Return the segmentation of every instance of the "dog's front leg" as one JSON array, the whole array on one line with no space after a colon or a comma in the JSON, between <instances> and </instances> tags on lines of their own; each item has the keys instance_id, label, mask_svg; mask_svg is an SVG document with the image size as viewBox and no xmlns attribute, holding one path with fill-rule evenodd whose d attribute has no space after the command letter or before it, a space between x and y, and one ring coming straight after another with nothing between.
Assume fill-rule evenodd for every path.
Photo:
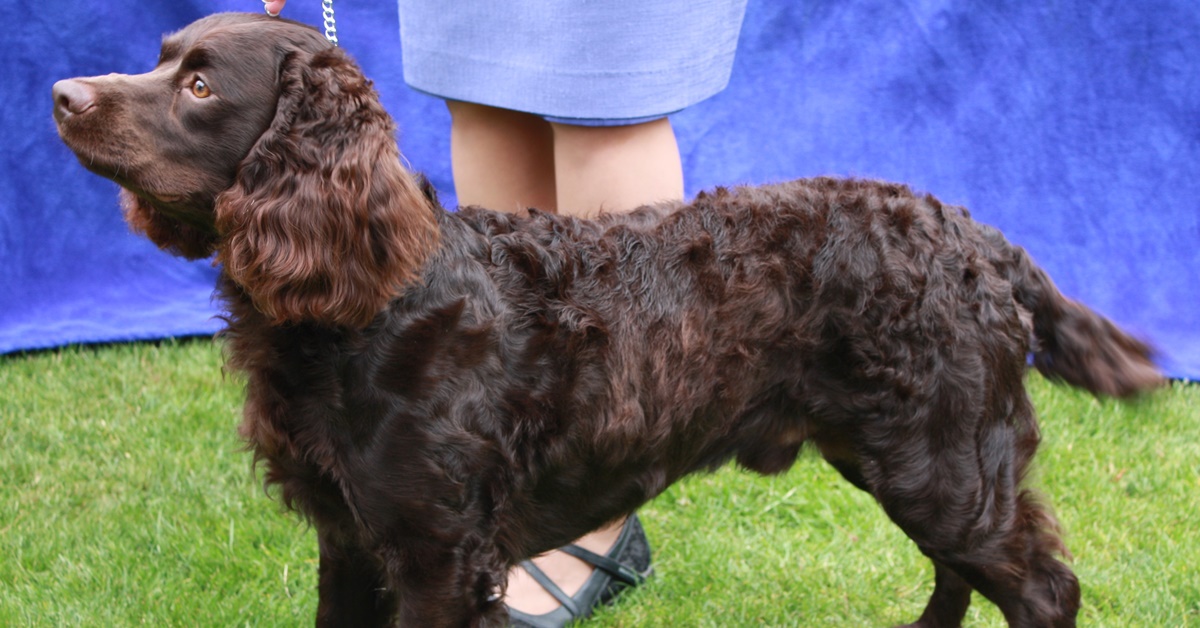
<instances>
[{"instance_id":1,"label":"dog's front leg","mask_svg":"<svg viewBox=\"0 0 1200 628\"><path fill-rule=\"evenodd\" d=\"M388 580L396 594L398 624L402 627L441 628L500 628L508 624L506 611L500 599L499 590L506 573L505 567L481 552L479 547L447 546L425 546L417 548L409 546L383 550L383 555L393 558L388 560Z\"/></svg>"},{"instance_id":2,"label":"dog's front leg","mask_svg":"<svg viewBox=\"0 0 1200 628\"><path fill-rule=\"evenodd\" d=\"M318 535L320 556L318 590L319 596L316 625L321 628L344 627L382 627L390 625L396 609L394 592L387 589L383 572L377 559L369 554L355 543L332 531L318 529Z\"/></svg>"}]
</instances>

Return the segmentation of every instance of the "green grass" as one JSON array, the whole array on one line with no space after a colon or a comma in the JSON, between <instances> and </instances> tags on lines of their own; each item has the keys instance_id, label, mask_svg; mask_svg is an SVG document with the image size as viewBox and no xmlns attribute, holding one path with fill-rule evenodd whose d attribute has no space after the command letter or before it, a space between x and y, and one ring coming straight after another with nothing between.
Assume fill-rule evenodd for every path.
<instances>
[{"instance_id":1,"label":"green grass","mask_svg":"<svg viewBox=\"0 0 1200 628\"><path fill-rule=\"evenodd\" d=\"M236 436L242 385L222 374L220 350L210 342L81 348L0 359L0 626L310 626L315 605L316 546L312 531L266 497ZM810 454L784 476L765 478L729 469L678 484L640 512L655 548L656 578L597 615L591 626L881 626L913 620L933 587L929 565L865 494L850 487ZM1083 626L1200 626L1200 387L1179 385L1136 403L1102 402L1031 376L1030 384L1045 433L1036 482L1062 519L1084 591ZM995 608L977 597L966 625L1002 626Z\"/></svg>"}]
</instances>

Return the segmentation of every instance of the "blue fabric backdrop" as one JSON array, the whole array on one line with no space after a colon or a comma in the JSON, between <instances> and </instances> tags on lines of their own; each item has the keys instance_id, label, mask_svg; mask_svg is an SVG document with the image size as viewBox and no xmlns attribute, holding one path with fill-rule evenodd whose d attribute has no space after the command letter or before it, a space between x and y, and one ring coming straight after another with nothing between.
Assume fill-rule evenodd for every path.
<instances>
[{"instance_id":1,"label":"blue fabric backdrop","mask_svg":"<svg viewBox=\"0 0 1200 628\"><path fill-rule=\"evenodd\" d=\"M824 173L901 180L971 209L979 220L998 226L1047 268L1062 289L1155 343L1170 374L1200 380L1200 6L1192 0L1018 2L1003 0L751 0L729 89L675 117L690 194L715 185L765 182ZM258 0L148 2L129 0L41 0L9 4L1 54L3 172L0 177L0 353L62 345L211 333L220 327L211 297L216 271L208 264L175 260L127 231L117 210L115 185L88 174L55 137L49 89L55 80L74 76L148 71L157 57L160 36L210 12L262 9ZM340 0L336 6L341 44L356 56L377 85L401 129L401 148L414 168L425 171L452 204L453 192L448 160L448 117L441 102L406 88L401 78L397 15L393 3ZM313 24L321 23L318 0L291 0L286 15Z\"/></svg>"}]
</instances>

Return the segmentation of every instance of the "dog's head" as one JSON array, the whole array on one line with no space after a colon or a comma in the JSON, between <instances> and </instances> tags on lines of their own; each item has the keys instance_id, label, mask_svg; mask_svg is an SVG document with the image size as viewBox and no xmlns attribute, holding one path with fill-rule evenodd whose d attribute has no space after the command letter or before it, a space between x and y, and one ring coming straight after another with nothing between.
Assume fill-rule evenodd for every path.
<instances>
[{"instance_id":1,"label":"dog's head","mask_svg":"<svg viewBox=\"0 0 1200 628\"><path fill-rule=\"evenodd\" d=\"M360 326L370 320L403 283L410 280L436 240L434 217L417 183L402 166L394 138L394 124L355 62L308 25L253 14L220 14L205 18L164 38L159 61L151 72L139 75L112 75L59 81L54 87L54 114L61 137L88 169L120 184L127 222L165 250L194 259L216 254L227 274L246 290L258 309L277 322L313 321Z\"/></svg>"}]
</instances>

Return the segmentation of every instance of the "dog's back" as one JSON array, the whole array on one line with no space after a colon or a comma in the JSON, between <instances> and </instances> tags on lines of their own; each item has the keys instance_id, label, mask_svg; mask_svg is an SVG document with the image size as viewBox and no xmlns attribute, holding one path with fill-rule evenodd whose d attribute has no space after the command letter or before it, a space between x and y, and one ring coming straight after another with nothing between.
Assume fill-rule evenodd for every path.
<instances>
[{"instance_id":1,"label":"dog's back","mask_svg":"<svg viewBox=\"0 0 1200 628\"><path fill-rule=\"evenodd\" d=\"M995 229L974 222L965 211L899 185L872 181L821 178L703 193L691 204L666 204L586 222L537 212L526 218L468 209L459 217L485 235L494 280L515 309L540 318L521 327L551 324L561 344L549 351L574 358L580 382L625 379L628 390L655 389L646 399L675 401L664 406L610 408L584 403L599 412L634 413L651 428L658 420L675 426L709 416L709 429L731 434L753 406L766 404L786 414L836 422L883 412L893 395L918 395L948 373L985 390L998 369L1021 369L1031 352L1042 371L1099 394L1127 395L1160 382L1147 348L1089 309L1066 300L1021 249L1011 246ZM718 464L739 447L729 442L727 450L692 453L696 465ZM787 468L776 454L756 463L752 454L742 462L765 471ZM609 426L634 419L614 415L600 422ZM622 398L597 387L597 399Z\"/></svg>"}]
</instances>

